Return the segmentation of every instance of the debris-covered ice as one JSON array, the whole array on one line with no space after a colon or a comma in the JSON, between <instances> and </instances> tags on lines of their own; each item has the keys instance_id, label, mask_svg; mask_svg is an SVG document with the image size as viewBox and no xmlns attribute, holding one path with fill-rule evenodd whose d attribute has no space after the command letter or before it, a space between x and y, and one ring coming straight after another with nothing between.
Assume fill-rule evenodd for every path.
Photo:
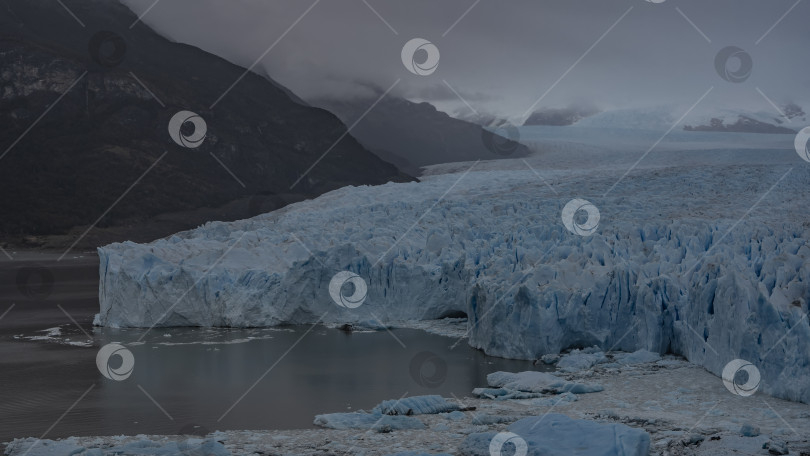
<instances>
[{"instance_id":1,"label":"debris-covered ice","mask_svg":"<svg viewBox=\"0 0 810 456\"><path fill-rule=\"evenodd\" d=\"M603 390L602 386L597 384L583 383L569 381L547 372L528 371L519 373L497 372L487 375L488 384L492 387L515 391L538 393L562 393L569 392L575 394L582 394L598 392Z\"/></svg>"},{"instance_id":2,"label":"debris-covered ice","mask_svg":"<svg viewBox=\"0 0 810 456\"><path fill-rule=\"evenodd\" d=\"M327 428L336 429L357 429L366 431L389 432L396 430L417 429L424 429L425 425L419 420L409 416L387 415L376 413L352 412L348 413L337 413L317 415L314 420L314 424Z\"/></svg>"},{"instance_id":3,"label":"debris-covered ice","mask_svg":"<svg viewBox=\"0 0 810 456\"><path fill-rule=\"evenodd\" d=\"M437 414L457 411L462 407L436 395L406 397L396 400L386 400L379 404L370 412L335 413L318 415L315 417L314 424L331 429L356 429L373 430L379 432L389 432L394 430L415 429L424 429L425 425L419 420L411 416L414 415Z\"/></svg>"},{"instance_id":4,"label":"debris-covered ice","mask_svg":"<svg viewBox=\"0 0 810 456\"><path fill-rule=\"evenodd\" d=\"M390 415L415 415L445 413L459 410L461 408L458 404L450 402L438 395L428 395L424 396L419 396L407 397L397 400L388 400L384 401L371 410L375 413L380 413Z\"/></svg>"},{"instance_id":5,"label":"debris-covered ice","mask_svg":"<svg viewBox=\"0 0 810 456\"><path fill-rule=\"evenodd\" d=\"M542 416L525 418L514 423L507 428L508 432L502 433L487 432L470 434L460 448L460 454L466 456L486 456L494 454L508 454L503 447L508 443L516 449L526 449L513 453L531 456L649 456L650 436L643 430L616 423L603 424L590 421L573 419L559 413L550 413Z\"/></svg>"},{"instance_id":6,"label":"debris-covered ice","mask_svg":"<svg viewBox=\"0 0 810 456\"><path fill-rule=\"evenodd\" d=\"M212 439L190 439L183 441L156 442L148 439L136 439L130 442L120 445L88 448L78 443L78 438L75 437L58 441L34 439L34 438L18 439L10 443L6 449L6 455L53 456L99 456L122 455L157 456L231 456L231 452L226 449L222 444Z\"/></svg>"}]
</instances>

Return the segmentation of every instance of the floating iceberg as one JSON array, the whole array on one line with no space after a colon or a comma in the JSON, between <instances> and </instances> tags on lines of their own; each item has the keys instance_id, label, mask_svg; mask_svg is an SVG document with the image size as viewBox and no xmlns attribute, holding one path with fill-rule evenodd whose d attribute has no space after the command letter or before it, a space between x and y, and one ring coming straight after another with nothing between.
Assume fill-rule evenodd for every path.
<instances>
[{"instance_id":1,"label":"floating iceberg","mask_svg":"<svg viewBox=\"0 0 810 456\"><path fill-rule=\"evenodd\" d=\"M428 176L420 183L344 188L272 213L232 223L213 223L148 244L122 243L100 248L100 310L96 324L123 327L177 326L217 326L250 327L286 324L389 322L468 315L468 344L496 356L531 359L573 348L596 346L603 351L621 350L679 354L719 375L727 363L740 357L754 364L762 374L760 390L784 398L810 402L810 331L807 316L810 297L810 228L804 218L809 201L810 167L777 165L671 167L635 170L603 198L624 170L575 172L566 170L535 172L543 166L535 161L536 170L492 170ZM560 219L564 205L585 194L602 215L591 236L579 236L568 231ZM332 278L343 270L362 278L367 287L361 306L338 305L328 291Z\"/></svg>"},{"instance_id":2,"label":"floating iceberg","mask_svg":"<svg viewBox=\"0 0 810 456\"><path fill-rule=\"evenodd\" d=\"M492 373L487 376L487 381L490 386L496 388L502 388L508 391L515 391L546 394L551 393L556 394L569 392L575 394L583 394L601 392L604 388L600 385L574 382L565 380L552 374L545 372L529 371L517 373L502 372L501 371Z\"/></svg>"},{"instance_id":3,"label":"floating iceberg","mask_svg":"<svg viewBox=\"0 0 810 456\"><path fill-rule=\"evenodd\" d=\"M598 364L603 364L608 361L604 353L600 351L592 352L588 352L577 350L573 350L561 358L557 363L557 368L564 372L576 372L589 369Z\"/></svg>"},{"instance_id":4,"label":"floating iceberg","mask_svg":"<svg viewBox=\"0 0 810 456\"><path fill-rule=\"evenodd\" d=\"M394 430L417 429L425 429L425 424L409 415L437 414L458 411L460 407L437 395L407 397L397 400L386 400L377 405L370 413L364 412L336 413L317 415L313 423L326 428L339 429L361 429L374 430L378 432L386 432Z\"/></svg>"},{"instance_id":5,"label":"floating iceberg","mask_svg":"<svg viewBox=\"0 0 810 456\"><path fill-rule=\"evenodd\" d=\"M452 412L460 410L459 405L449 402L444 398L438 395L429 395L425 396L418 396L408 397L397 400L387 400L382 402L371 411L377 413L391 415L410 415L433 414Z\"/></svg>"}]
</instances>

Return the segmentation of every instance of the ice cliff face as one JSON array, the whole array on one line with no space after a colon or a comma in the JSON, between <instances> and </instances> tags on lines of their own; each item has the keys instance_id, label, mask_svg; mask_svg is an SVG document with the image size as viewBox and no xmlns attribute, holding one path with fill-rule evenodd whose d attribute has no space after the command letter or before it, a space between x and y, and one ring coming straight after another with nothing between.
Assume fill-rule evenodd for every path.
<instances>
[{"instance_id":1,"label":"ice cliff face","mask_svg":"<svg viewBox=\"0 0 810 456\"><path fill-rule=\"evenodd\" d=\"M596 171L486 171L430 176L420 183L344 188L273 213L233 223L214 223L150 244L115 244L101 248L100 324L111 326L261 326L285 323L344 322L383 322L408 319L432 319L463 312L469 316L469 344L495 356L530 359L574 347L598 346L603 350L674 352L718 375L733 358L747 359L762 372L762 392L810 403L810 328L808 324L810 229L805 219L810 168L794 162L786 165L744 165L636 170L605 197L601 197L622 174ZM592 236L571 234L560 218L564 206L575 197L590 200L602 215ZM368 284L367 298L358 308L340 307L329 295L329 281L339 271L352 271Z\"/></svg>"}]
</instances>

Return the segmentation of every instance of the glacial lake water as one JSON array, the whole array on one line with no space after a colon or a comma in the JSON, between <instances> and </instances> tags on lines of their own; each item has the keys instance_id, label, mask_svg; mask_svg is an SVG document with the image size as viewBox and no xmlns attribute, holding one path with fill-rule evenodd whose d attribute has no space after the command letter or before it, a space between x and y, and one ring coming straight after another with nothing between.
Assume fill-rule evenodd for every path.
<instances>
[{"instance_id":1,"label":"glacial lake water","mask_svg":"<svg viewBox=\"0 0 810 456\"><path fill-rule=\"evenodd\" d=\"M316 326L257 329L216 329L188 328L154 329L139 343L135 343L145 331L92 328L92 316L97 310L97 259L91 256L54 263L39 261L35 266L47 269L53 278L51 289L39 294L20 286L15 277L26 262L0 263L0 314L10 309L0 323L0 443L18 437L58 438L72 435L169 434L232 429L280 429L311 428L315 414L369 409L383 400L423 394L466 397L474 387L484 386L488 372L538 369L529 362L490 357L462 342L452 349L455 339L411 329L352 333ZM121 343L133 354L134 368L130 376L121 382L104 378L95 361L100 347L111 342ZM115 355L109 363L115 369L122 360Z\"/></svg>"}]
</instances>

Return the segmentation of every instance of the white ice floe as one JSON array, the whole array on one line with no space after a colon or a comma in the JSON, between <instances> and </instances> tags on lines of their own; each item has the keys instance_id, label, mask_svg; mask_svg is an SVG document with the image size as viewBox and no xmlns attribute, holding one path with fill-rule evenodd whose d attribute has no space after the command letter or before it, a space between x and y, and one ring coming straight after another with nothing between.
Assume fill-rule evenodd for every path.
<instances>
[{"instance_id":1,"label":"white ice floe","mask_svg":"<svg viewBox=\"0 0 810 456\"><path fill-rule=\"evenodd\" d=\"M810 325L807 318L810 295L810 228L805 215L810 202L810 169L791 150L763 165L761 155L750 151L718 164L713 158L698 166L660 166L637 169L619 180L629 167L613 163L600 168L546 170L543 158L508 162L508 169L495 169L499 164L481 163L460 173L428 176L422 182L342 189L253 219L227 223L214 223L148 244L122 243L101 248L99 325L126 327L171 326L215 326L252 327L285 324L389 322L468 315L468 343L492 355L530 360L572 348L596 346L602 351L621 350L677 353L719 375L727 363L740 357L754 364L763 375L759 390L784 398L810 402ZM561 220L562 208L575 197L589 200L601 213L597 230L588 238L570 233ZM329 282L340 271L351 271L367 283L367 295L357 309L337 305L329 294Z\"/></svg>"},{"instance_id":2,"label":"white ice floe","mask_svg":"<svg viewBox=\"0 0 810 456\"><path fill-rule=\"evenodd\" d=\"M71 335L67 337L63 332L63 327L54 327L36 331L38 333L43 333L45 334L31 336L23 334L13 335L14 339L41 342L53 343L78 347L93 347L93 342L91 339L75 340L76 337L81 337L82 332L78 331L71 331Z\"/></svg>"},{"instance_id":3,"label":"white ice floe","mask_svg":"<svg viewBox=\"0 0 810 456\"><path fill-rule=\"evenodd\" d=\"M42 341L53 340L59 338L62 334L61 327L54 327L50 328L38 331L38 332L45 333L44 335L32 336L23 336L25 339L33 341Z\"/></svg>"}]
</instances>

